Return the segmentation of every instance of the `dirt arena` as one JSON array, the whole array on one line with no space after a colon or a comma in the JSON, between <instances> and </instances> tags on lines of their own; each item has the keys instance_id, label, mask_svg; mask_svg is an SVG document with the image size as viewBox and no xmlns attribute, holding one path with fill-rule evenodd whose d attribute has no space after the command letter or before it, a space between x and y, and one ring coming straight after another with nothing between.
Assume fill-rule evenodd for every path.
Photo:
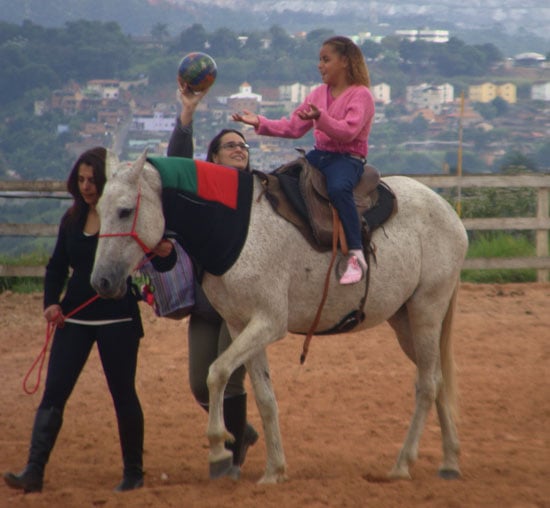
<instances>
[{"instance_id":1,"label":"dirt arena","mask_svg":"<svg viewBox=\"0 0 550 508\"><path fill-rule=\"evenodd\" d=\"M550 507L550 284L462 285L454 332L460 391L461 480L445 481L436 476L441 455L439 427L432 411L420 444L419 459L411 469L413 481L389 482L385 480L403 440L414 405L414 368L402 353L388 324L357 334L314 338L305 366L299 364L303 337L291 335L268 349L272 375L279 404L281 425L290 481L276 486L257 485L266 460L263 438L250 450L239 483L226 479L209 481L207 468L206 414L197 407L187 386L186 323L156 319L150 307L141 308L147 336L142 341L138 371L138 388L144 409L146 426L144 464L146 473L144 489L116 495L111 489L119 482L122 468L114 411L95 349L66 408L64 424L46 471L43 493L24 495L0 483L0 507L216 507L227 506L252 507L483 507L536 508ZM41 312L41 294L24 295L0 294L0 405L0 471L19 470L25 463L32 422L44 383L45 369L38 392L30 396L22 391L22 380L42 347L46 329ZM250 420L258 429L262 428L254 401L250 405Z\"/></svg>"}]
</instances>

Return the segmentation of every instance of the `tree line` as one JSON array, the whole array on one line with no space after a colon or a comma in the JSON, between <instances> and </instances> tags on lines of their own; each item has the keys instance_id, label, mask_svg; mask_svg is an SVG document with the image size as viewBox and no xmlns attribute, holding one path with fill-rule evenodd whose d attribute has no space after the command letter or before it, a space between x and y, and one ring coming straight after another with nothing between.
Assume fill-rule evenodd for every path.
<instances>
[{"instance_id":1,"label":"tree line","mask_svg":"<svg viewBox=\"0 0 550 508\"><path fill-rule=\"evenodd\" d=\"M0 106L5 106L24 97L30 92L58 88L72 79L81 83L94 78L133 79L146 73L154 83L173 82L175 62L188 51L206 51L215 58L220 69L219 81L229 84L238 84L245 80L278 84L319 81L316 64L319 47L324 39L336 34L330 29L318 29L310 32L302 39L294 38L278 25L264 31L236 32L224 27L209 33L200 23L190 26L173 38L168 34L167 25L156 23L151 30L151 40L146 43L123 33L117 22L105 22L81 20L67 23L61 28L46 28L26 21L19 25L0 22L0 68L4 69L0 77ZM453 37L447 44L431 44L424 41L409 42L388 35L379 44L367 39L360 46L370 65L387 81L402 79L413 71L424 76L482 76L504 57L493 44L469 45Z\"/></svg>"},{"instance_id":2,"label":"tree line","mask_svg":"<svg viewBox=\"0 0 550 508\"><path fill-rule=\"evenodd\" d=\"M93 121L93 112L86 118L63 118L59 113L50 112L41 117L33 116L34 100L48 98L53 90L61 88L72 80L82 84L91 79L114 79L131 80L148 75L151 87L173 86L177 64L183 55L191 51L204 51L213 56L218 64L218 83L233 90L245 80L257 87L264 85L271 86L300 82L308 84L319 82L317 64L319 47L325 39L335 34L333 30L321 28L310 31L302 38L293 37L277 24L265 30L236 32L227 28L208 31L200 24L193 24L174 36L170 35L165 24L157 23L152 26L150 36L144 39L125 34L118 23L83 20L68 22L61 28L46 28L26 20L20 26L0 21L0 108L5 113L0 128L0 175L9 167L16 168L27 178L47 177L63 179L71 161L63 146L76 137L78 121ZM490 73L492 68L503 59L502 53L492 44L468 44L454 37L444 44L402 40L393 36L386 36L378 43L368 39L360 44L374 83L386 82L392 87L392 100L405 96L405 86L422 82L450 82L457 89L464 89L465 84ZM384 128L380 126L373 134L373 143L397 145L401 136L394 137L395 125ZM427 131L420 118L412 131L407 125L408 134ZM59 124L70 124L67 132L56 132Z\"/></svg>"}]
</instances>

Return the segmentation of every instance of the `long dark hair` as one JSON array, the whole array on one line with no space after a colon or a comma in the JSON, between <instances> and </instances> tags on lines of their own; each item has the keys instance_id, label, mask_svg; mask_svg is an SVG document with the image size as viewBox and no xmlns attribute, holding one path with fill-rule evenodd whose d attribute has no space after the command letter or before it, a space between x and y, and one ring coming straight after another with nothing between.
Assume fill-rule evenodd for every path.
<instances>
[{"instance_id":1,"label":"long dark hair","mask_svg":"<svg viewBox=\"0 0 550 508\"><path fill-rule=\"evenodd\" d=\"M210 143L208 148L206 160L212 162L215 155L219 152L221 144L221 140L224 135L228 133L234 133L238 135L246 144L246 139L243 134L239 131L234 129L223 129L212 139ZM249 172L250 170L250 157L248 157L247 164L244 171Z\"/></svg>"},{"instance_id":2,"label":"long dark hair","mask_svg":"<svg viewBox=\"0 0 550 508\"><path fill-rule=\"evenodd\" d=\"M106 172L105 168L106 162L106 149L98 146L83 152L78 158L74 164L70 172L66 183L68 192L73 196L74 200L72 205L65 215L64 220L65 224L73 224L78 222L88 211L88 206L82 197L78 186L79 169L81 164L85 164L91 166L93 170L94 179L97 191L101 197L106 180Z\"/></svg>"}]
</instances>

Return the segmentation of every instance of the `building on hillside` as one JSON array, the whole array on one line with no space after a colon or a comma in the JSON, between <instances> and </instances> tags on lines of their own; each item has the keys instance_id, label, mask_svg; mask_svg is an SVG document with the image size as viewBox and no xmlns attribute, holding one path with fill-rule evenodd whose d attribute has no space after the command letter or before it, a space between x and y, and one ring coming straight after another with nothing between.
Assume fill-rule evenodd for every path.
<instances>
[{"instance_id":1,"label":"building on hillside","mask_svg":"<svg viewBox=\"0 0 550 508\"><path fill-rule=\"evenodd\" d=\"M371 86L371 92L375 101L375 102L379 102L385 105L391 103L391 87L386 83L382 83L375 85Z\"/></svg>"},{"instance_id":2,"label":"building on hillside","mask_svg":"<svg viewBox=\"0 0 550 508\"><path fill-rule=\"evenodd\" d=\"M454 102L454 87L448 83L440 85L430 85L426 83L423 83L419 85L406 87L406 97L407 107L410 109L421 109L426 108L430 109L437 114L440 114L444 105Z\"/></svg>"},{"instance_id":3,"label":"building on hillside","mask_svg":"<svg viewBox=\"0 0 550 508\"><path fill-rule=\"evenodd\" d=\"M228 97L226 102L229 109L233 112L247 110L256 113L258 112L262 101L262 95L258 94L252 92L252 88L250 84L244 81L239 88L239 92Z\"/></svg>"},{"instance_id":4,"label":"building on hillside","mask_svg":"<svg viewBox=\"0 0 550 508\"><path fill-rule=\"evenodd\" d=\"M513 83L507 83L499 85L488 82L482 83L484 84L470 86L468 90L469 101L486 103L490 102L497 97L500 97L508 103L513 104L517 102L516 87Z\"/></svg>"},{"instance_id":5,"label":"building on hillside","mask_svg":"<svg viewBox=\"0 0 550 508\"><path fill-rule=\"evenodd\" d=\"M130 131L159 132L172 132L175 126L176 122L175 114L172 112L168 113L168 114L162 111L153 111L147 113L143 112L139 114L134 115L130 128Z\"/></svg>"},{"instance_id":6,"label":"building on hillside","mask_svg":"<svg viewBox=\"0 0 550 508\"><path fill-rule=\"evenodd\" d=\"M120 81L119 85L121 90L125 90L127 91L133 88L143 87L147 87L149 84L149 78L147 77L142 77L138 79L130 81Z\"/></svg>"},{"instance_id":7,"label":"building on hillside","mask_svg":"<svg viewBox=\"0 0 550 508\"><path fill-rule=\"evenodd\" d=\"M310 92L320 84L309 85L305 85L297 82L290 85L282 85L278 87L279 95L279 100L291 103L293 105L297 105L302 103Z\"/></svg>"},{"instance_id":8,"label":"building on hillside","mask_svg":"<svg viewBox=\"0 0 550 508\"><path fill-rule=\"evenodd\" d=\"M546 57L542 54L534 52L526 52L514 56L514 65L524 67L538 67L543 65L546 61Z\"/></svg>"},{"instance_id":9,"label":"building on hillside","mask_svg":"<svg viewBox=\"0 0 550 508\"><path fill-rule=\"evenodd\" d=\"M512 83L505 83L497 86L497 96L501 98L510 104L515 104L517 101L517 87Z\"/></svg>"},{"instance_id":10,"label":"building on hillside","mask_svg":"<svg viewBox=\"0 0 550 508\"><path fill-rule=\"evenodd\" d=\"M119 98L120 88L120 80L100 79L96 80L91 80L87 82L87 88L86 92L90 92L99 94L102 99L112 100L116 100Z\"/></svg>"},{"instance_id":11,"label":"building on hillside","mask_svg":"<svg viewBox=\"0 0 550 508\"><path fill-rule=\"evenodd\" d=\"M449 31L447 30L416 29L408 29L404 30L397 30L394 32L397 37L403 39L408 40L412 42L419 40L434 43L445 43L449 41Z\"/></svg>"},{"instance_id":12,"label":"building on hillside","mask_svg":"<svg viewBox=\"0 0 550 508\"><path fill-rule=\"evenodd\" d=\"M84 96L80 90L64 89L60 90L55 90L50 97L49 106L49 110L60 110L64 116L75 116L81 109L82 101L84 100Z\"/></svg>"},{"instance_id":13,"label":"building on hillside","mask_svg":"<svg viewBox=\"0 0 550 508\"><path fill-rule=\"evenodd\" d=\"M34 108L33 108L35 117L36 116L42 116L46 113L48 109L47 102L44 100L38 100L34 101Z\"/></svg>"},{"instance_id":14,"label":"building on hillside","mask_svg":"<svg viewBox=\"0 0 550 508\"><path fill-rule=\"evenodd\" d=\"M531 88L531 92L530 96L532 100L550 101L550 81L546 81L548 82L534 84Z\"/></svg>"}]
</instances>

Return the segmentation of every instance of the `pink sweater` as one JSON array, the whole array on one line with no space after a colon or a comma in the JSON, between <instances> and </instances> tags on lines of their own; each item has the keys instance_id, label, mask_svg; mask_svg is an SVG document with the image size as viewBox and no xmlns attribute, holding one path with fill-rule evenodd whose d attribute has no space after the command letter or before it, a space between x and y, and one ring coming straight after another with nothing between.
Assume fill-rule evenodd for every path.
<instances>
[{"instance_id":1,"label":"pink sweater","mask_svg":"<svg viewBox=\"0 0 550 508\"><path fill-rule=\"evenodd\" d=\"M271 120L259 115L259 124L255 131L261 135L274 136L286 138L300 138L312 128L314 128L315 148L321 150L358 155L366 158L368 151L368 138L375 110L373 96L367 87L359 85L349 86L337 99L331 99L329 86L323 84L313 90L289 118L282 118L278 120ZM320 117L316 120L301 120L296 113L301 110L307 110L309 104L314 104L320 111Z\"/></svg>"}]
</instances>

